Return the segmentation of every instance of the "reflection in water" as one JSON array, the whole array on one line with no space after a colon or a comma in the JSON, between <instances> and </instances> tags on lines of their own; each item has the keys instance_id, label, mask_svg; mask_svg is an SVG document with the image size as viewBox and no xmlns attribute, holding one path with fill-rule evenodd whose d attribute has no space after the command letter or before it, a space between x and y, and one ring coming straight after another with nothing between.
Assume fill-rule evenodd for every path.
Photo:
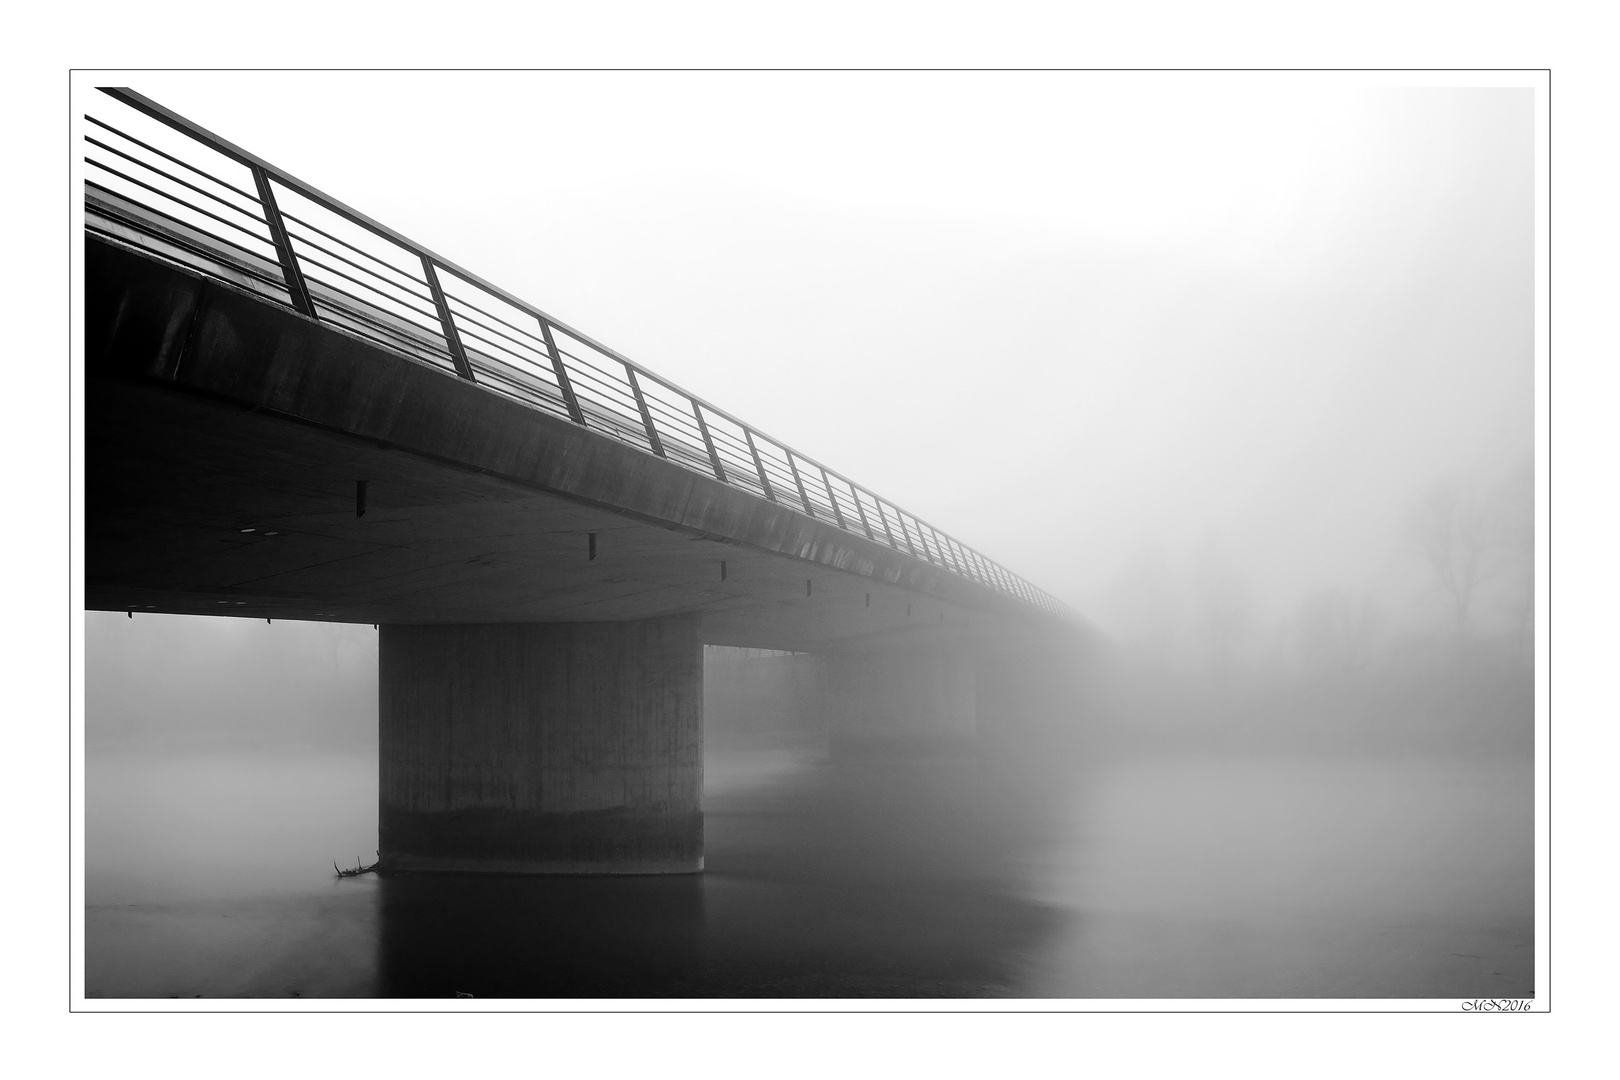
<instances>
[{"instance_id":1,"label":"reflection in water","mask_svg":"<svg viewBox=\"0 0 1620 1080\"><path fill-rule=\"evenodd\" d=\"M696 990L704 922L704 885L699 875L628 877L624 878L415 875L392 875L380 881L379 993L389 996L422 997L524 997L545 998L683 996Z\"/></svg>"},{"instance_id":2,"label":"reflection in water","mask_svg":"<svg viewBox=\"0 0 1620 1080\"><path fill-rule=\"evenodd\" d=\"M1531 992L1530 782L1528 764L1303 759L1093 760L1075 776L1004 775L968 757L829 762L824 754L784 748L711 753L706 764L708 873L700 876L615 878L332 877L330 861L368 857L376 845L376 765L371 755L95 757L88 760L86 986L91 997L733 997L1116 997L1529 996Z\"/></svg>"},{"instance_id":3,"label":"reflection in water","mask_svg":"<svg viewBox=\"0 0 1620 1080\"><path fill-rule=\"evenodd\" d=\"M1066 841L1047 851L1035 892L1072 913L1060 933L1029 959L1023 992L1042 997L1333 998L1528 997L1533 995L1532 783L1529 762L1378 759L1246 759L1120 760L1096 771L1074 792Z\"/></svg>"}]
</instances>

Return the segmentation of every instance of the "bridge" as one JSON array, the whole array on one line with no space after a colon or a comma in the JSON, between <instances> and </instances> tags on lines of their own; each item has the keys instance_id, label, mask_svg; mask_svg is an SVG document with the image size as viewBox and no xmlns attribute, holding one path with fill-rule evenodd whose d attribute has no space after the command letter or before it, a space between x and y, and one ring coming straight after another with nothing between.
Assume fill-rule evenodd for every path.
<instances>
[{"instance_id":1,"label":"bridge","mask_svg":"<svg viewBox=\"0 0 1620 1080\"><path fill-rule=\"evenodd\" d=\"M535 307L136 92L108 87L83 119L85 594L90 609L369 623L379 626L380 844L385 869L523 872L688 872L702 869L702 647L731 644L823 654L833 732L843 746L930 745L967 740L1037 704L1079 622L1060 602L947 532Z\"/></svg>"}]
</instances>

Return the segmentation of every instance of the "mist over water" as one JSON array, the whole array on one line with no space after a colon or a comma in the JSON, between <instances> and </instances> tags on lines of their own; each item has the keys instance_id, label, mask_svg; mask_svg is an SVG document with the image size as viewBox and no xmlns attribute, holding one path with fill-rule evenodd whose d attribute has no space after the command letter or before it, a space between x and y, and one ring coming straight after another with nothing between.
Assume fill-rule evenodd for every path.
<instances>
[{"instance_id":1,"label":"mist over water","mask_svg":"<svg viewBox=\"0 0 1620 1080\"><path fill-rule=\"evenodd\" d=\"M1218 695L1193 674L1179 689L1117 662L1089 659L1080 714L1030 717L966 753L831 755L814 710L813 656L709 650L705 774L707 872L699 876L615 878L334 877L331 863L370 862L376 844L377 770L374 750L305 742L267 750L277 717L267 712L237 746L104 747L87 757L87 993L93 997L804 997L1266 998L1531 996L1532 953L1531 768L1521 740L1491 733L1528 727L1526 674L1494 684L1507 697L1435 689L1366 701L1293 688L1270 701L1227 680ZM110 651L196 629L182 620L90 614L92 648ZM1469 713L1478 735L1425 742L1419 733L1453 713ZM1354 724L1403 707L1369 740ZM182 661L143 675L167 683L187 676ZM324 626L273 630L314 642ZM359 654L347 676L357 684L370 674ZM1386 734L1402 724L1415 732L1403 742Z\"/></svg>"}]
</instances>

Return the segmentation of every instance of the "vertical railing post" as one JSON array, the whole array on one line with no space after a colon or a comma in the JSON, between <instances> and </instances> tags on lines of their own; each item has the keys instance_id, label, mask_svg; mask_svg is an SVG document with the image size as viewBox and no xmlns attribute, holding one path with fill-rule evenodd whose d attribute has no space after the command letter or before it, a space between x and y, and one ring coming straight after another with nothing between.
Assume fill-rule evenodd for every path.
<instances>
[{"instance_id":1,"label":"vertical railing post","mask_svg":"<svg viewBox=\"0 0 1620 1080\"><path fill-rule=\"evenodd\" d=\"M696 400L692 400L692 408L711 463L717 479L723 483L729 482L709 429L702 415L701 408Z\"/></svg>"},{"instance_id":2,"label":"vertical railing post","mask_svg":"<svg viewBox=\"0 0 1620 1080\"><path fill-rule=\"evenodd\" d=\"M904 512L895 506L896 514L896 521L900 525L902 532L902 536L908 549L913 557L919 557L915 546L912 541L911 531L907 526L905 520Z\"/></svg>"},{"instance_id":3,"label":"vertical railing post","mask_svg":"<svg viewBox=\"0 0 1620 1080\"><path fill-rule=\"evenodd\" d=\"M937 530L930 523L927 527L936 547L944 561L945 565L955 573L961 574L961 569L956 560L955 555L941 538Z\"/></svg>"},{"instance_id":4,"label":"vertical railing post","mask_svg":"<svg viewBox=\"0 0 1620 1080\"><path fill-rule=\"evenodd\" d=\"M308 288L298 264L267 173L262 167L252 165L251 169L261 205L293 307L302 314L312 319L318 319Z\"/></svg>"},{"instance_id":5,"label":"vertical railing post","mask_svg":"<svg viewBox=\"0 0 1620 1080\"><path fill-rule=\"evenodd\" d=\"M828 475L824 467L818 466L830 504L833 510L835 521L839 528L846 528L845 520L840 508Z\"/></svg>"},{"instance_id":6,"label":"vertical railing post","mask_svg":"<svg viewBox=\"0 0 1620 1080\"><path fill-rule=\"evenodd\" d=\"M629 364L625 364L625 370L632 393L640 414L651 449L657 456L666 457L661 441L637 379L635 371Z\"/></svg>"},{"instance_id":7,"label":"vertical railing post","mask_svg":"<svg viewBox=\"0 0 1620 1080\"><path fill-rule=\"evenodd\" d=\"M875 542L876 538L870 525L857 489L852 481L848 481L852 497L855 503L859 519L868 539Z\"/></svg>"},{"instance_id":8,"label":"vertical railing post","mask_svg":"<svg viewBox=\"0 0 1620 1080\"><path fill-rule=\"evenodd\" d=\"M553 367L553 372L570 418L577 424L585 427L585 418L572 386L571 381L555 342L549 322L543 318L538 318L544 343Z\"/></svg>"},{"instance_id":9,"label":"vertical railing post","mask_svg":"<svg viewBox=\"0 0 1620 1080\"><path fill-rule=\"evenodd\" d=\"M887 517L882 500L874 496L874 503L878 511L883 528L891 547L898 550L900 546L895 542L892 530L889 525Z\"/></svg>"},{"instance_id":10,"label":"vertical railing post","mask_svg":"<svg viewBox=\"0 0 1620 1080\"><path fill-rule=\"evenodd\" d=\"M807 514L812 517L817 516L810 501L804 484L794 461L794 453L790 450L784 450L785 455L801 501Z\"/></svg>"},{"instance_id":11,"label":"vertical railing post","mask_svg":"<svg viewBox=\"0 0 1620 1080\"><path fill-rule=\"evenodd\" d=\"M930 558L934 555L938 555L938 563L947 569L951 569L951 563L941 544L936 530L930 525L914 517L919 537L923 538L925 551L931 553ZM931 545L927 542L929 538L933 539Z\"/></svg>"},{"instance_id":12,"label":"vertical railing post","mask_svg":"<svg viewBox=\"0 0 1620 1080\"><path fill-rule=\"evenodd\" d=\"M978 571L971 559L965 546L949 537L948 542L952 544L954 552L959 562L964 567L963 574L971 580L978 581L979 577Z\"/></svg>"},{"instance_id":13,"label":"vertical railing post","mask_svg":"<svg viewBox=\"0 0 1620 1080\"><path fill-rule=\"evenodd\" d=\"M759 478L766 497L772 501L777 501L760 455L756 447L750 428L743 427L745 439L753 460Z\"/></svg>"},{"instance_id":14,"label":"vertical railing post","mask_svg":"<svg viewBox=\"0 0 1620 1080\"><path fill-rule=\"evenodd\" d=\"M986 561L976 549L967 548L967 552L976 568L979 581L989 587L994 588L994 581L988 569Z\"/></svg>"},{"instance_id":15,"label":"vertical railing post","mask_svg":"<svg viewBox=\"0 0 1620 1080\"><path fill-rule=\"evenodd\" d=\"M920 558L931 563L936 562L924 536L920 525L913 515L910 525L906 524L906 513L896 506L896 516L900 521L909 543L914 533L917 542L913 547L913 554L918 554L917 547L921 547Z\"/></svg>"},{"instance_id":16,"label":"vertical railing post","mask_svg":"<svg viewBox=\"0 0 1620 1080\"><path fill-rule=\"evenodd\" d=\"M449 308L432 260L424 254L420 256L426 280L441 324L444 337L457 374L469 381L476 382Z\"/></svg>"},{"instance_id":17,"label":"vertical railing post","mask_svg":"<svg viewBox=\"0 0 1620 1080\"><path fill-rule=\"evenodd\" d=\"M971 580L974 576L971 567L966 561L961 551L960 545L951 537L947 536L943 539L960 575Z\"/></svg>"}]
</instances>

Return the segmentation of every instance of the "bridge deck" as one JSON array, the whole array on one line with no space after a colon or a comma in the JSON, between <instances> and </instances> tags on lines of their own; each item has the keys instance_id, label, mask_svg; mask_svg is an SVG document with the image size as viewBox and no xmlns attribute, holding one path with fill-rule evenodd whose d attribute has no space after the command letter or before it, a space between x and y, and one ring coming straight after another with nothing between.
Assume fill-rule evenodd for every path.
<instances>
[{"instance_id":1,"label":"bridge deck","mask_svg":"<svg viewBox=\"0 0 1620 1080\"><path fill-rule=\"evenodd\" d=\"M131 244L392 352L448 371L482 387L813 518L1049 612L1064 612L1063 605L992 560L908 512L534 307L133 91L108 89L96 113L85 116L86 232Z\"/></svg>"},{"instance_id":2,"label":"bridge deck","mask_svg":"<svg viewBox=\"0 0 1620 1080\"><path fill-rule=\"evenodd\" d=\"M706 642L811 649L839 639L925 626L1043 621L1052 618L1011 596L475 385L427 364L411 362L223 282L198 275L115 242L91 237L86 244L86 588L90 608L384 623L613 621L702 612ZM358 516L357 482L366 481L366 514Z\"/></svg>"}]
</instances>

